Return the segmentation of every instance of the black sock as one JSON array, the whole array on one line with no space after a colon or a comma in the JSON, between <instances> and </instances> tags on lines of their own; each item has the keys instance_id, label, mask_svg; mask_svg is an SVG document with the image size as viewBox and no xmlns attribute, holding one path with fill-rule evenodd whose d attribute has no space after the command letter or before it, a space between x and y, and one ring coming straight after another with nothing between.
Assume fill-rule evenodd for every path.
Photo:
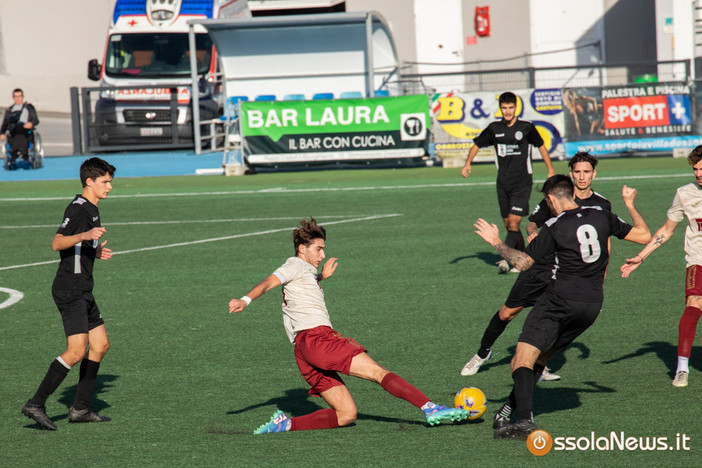
<instances>
[{"instance_id":1,"label":"black sock","mask_svg":"<svg viewBox=\"0 0 702 468\"><path fill-rule=\"evenodd\" d=\"M545 365L541 365L535 362L533 371L534 375L534 384L536 385L545 367Z\"/></svg>"},{"instance_id":2,"label":"black sock","mask_svg":"<svg viewBox=\"0 0 702 468\"><path fill-rule=\"evenodd\" d=\"M523 236L521 231L508 231L504 242L507 246L515 249L521 251L525 250L525 244Z\"/></svg>"},{"instance_id":3,"label":"black sock","mask_svg":"<svg viewBox=\"0 0 702 468\"><path fill-rule=\"evenodd\" d=\"M502 334L509 322L502 321L499 316L499 310L491 319L483 335L478 353L478 355L481 359L485 359L488 355L491 348L497 339Z\"/></svg>"},{"instance_id":4,"label":"black sock","mask_svg":"<svg viewBox=\"0 0 702 468\"><path fill-rule=\"evenodd\" d=\"M512 412L512 408L509 403L510 402L506 402L498 411L499 415L505 418L510 419L511 414Z\"/></svg>"},{"instance_id":5,"label":"black sock","mask_svg":"<svg viewBox=\"0 0 702 468\"><path fill-rule=\"evenodd\" d=\"M534 371L526 367L520 367L514 371L512 375L514 382L514 395L518 417L519 420L525 419L529 420L533 420L533 401L534 379Z\"/></svg>"},{"instance_id":6,"label":"black sock","mask_svg":"<svg viewBox=\"0 0 702 468\"><path fill-rule=\"evenodd\" d=\"M53 394L66 377L70 369L66 368L58 359L52 361L46 374L35 394L30 400L32 404L39 406L44 406L49 396Z\"/></svg>"},{"instance_id":7,"label":"black sock","mask_svg":"<svg viewBox=\"0 0 702 468\"><path fill-rule=\"evenodd\" d=\"M99 362L92 361L87 358L84 358L81 363L79 381L73 405L74 410L82 410L90 408L90 401L93 394L97 379L97 374L100 364Z\"/></svg>"}]
</instances>

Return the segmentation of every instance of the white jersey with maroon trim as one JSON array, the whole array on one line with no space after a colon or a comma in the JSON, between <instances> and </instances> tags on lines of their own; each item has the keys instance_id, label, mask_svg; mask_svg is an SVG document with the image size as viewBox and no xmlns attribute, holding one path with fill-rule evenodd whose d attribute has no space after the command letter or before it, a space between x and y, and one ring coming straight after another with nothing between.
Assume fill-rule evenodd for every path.
<instances>
[{"instance_id":1,"label":"white jersey with maroon trim","mask_svg":"<svg viewBox=\"0 0 702 468\"><path fill-rule=\"evenodd\" d=\"M672 221L681 222L685 216L688 220L688 226L685 232L685 238L684 247L686 254L685 259L688 267L692 265L702 265L702 188L696 183L691 183L677 189L672 205L668 211L666 216Z\"/></svg>"}]
</instances>

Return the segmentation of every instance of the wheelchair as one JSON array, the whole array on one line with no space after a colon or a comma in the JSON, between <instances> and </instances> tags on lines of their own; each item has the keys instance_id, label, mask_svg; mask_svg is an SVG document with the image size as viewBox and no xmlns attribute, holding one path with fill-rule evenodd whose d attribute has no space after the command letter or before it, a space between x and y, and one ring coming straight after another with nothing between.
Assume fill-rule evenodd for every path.
<instances>
[{"instance_id":1,"label":"wheelchair","mask_svg":"<svg viewBox=\"0 0 702 468\"><path fill-rule=\"evenodd\" d=\"M19 168L22 162L29 165L35 169L43 167L44 151L42 144L41 136L35 128L28 130L28 154L24 155L13 152L11 145L11 140L10 131L5 134L5 140L2 145L2 153L5 160L5 170L11 170Z\"/></svg>"}]
</instances>

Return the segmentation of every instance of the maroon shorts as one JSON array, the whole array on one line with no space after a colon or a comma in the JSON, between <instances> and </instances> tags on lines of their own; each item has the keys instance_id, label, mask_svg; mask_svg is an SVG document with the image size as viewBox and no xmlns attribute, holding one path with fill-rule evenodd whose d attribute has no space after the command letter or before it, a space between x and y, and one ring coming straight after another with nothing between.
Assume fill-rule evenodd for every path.
<instances>
[{"instance_id":1,"label":"maroon shorts","mask_svg":"<svg viewBox=\"0 0 702 468\"><path fill-rule=\"evenodd\" d=\"M338 373L348 375L352 358L357 355L367 351L351 337L345 337L328 326L319 326L314 328L301 331L296 335L294 350L296 361L302 375L311 387L309 395L317 395L335 386L345 385Z\"/></svg>"},{"instance_id":2,"label":"maroon shorts","mask_svg":"<svg viewBox=\"0 0 702 468\"><path fill-rule=\"evenodd\" d=\"M685 293L686 297L691 296L702 296L702 266L698 265L692 265L686 269L686 274Z\"/></svg>"}]
</instances>

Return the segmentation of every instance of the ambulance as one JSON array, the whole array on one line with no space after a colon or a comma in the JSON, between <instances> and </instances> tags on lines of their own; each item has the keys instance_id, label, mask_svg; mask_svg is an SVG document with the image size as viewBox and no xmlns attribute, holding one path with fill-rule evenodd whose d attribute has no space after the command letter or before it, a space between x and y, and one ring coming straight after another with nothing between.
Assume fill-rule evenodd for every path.
<instances>
[{"instance_id":1,"label":"ambulance","mask_svg":"<svg viewBox=\"0 0 702 468\"><path fill-rule=\"evenodd\" d=\"M99 96L94 102L94 138L99 146L156 144L189 146L193 145L192 111L190 103L191 63L187 21L194 19L235 18L252 17L246 0L117 0L108 33L104 57L101 63L94 59L88 63L88 77L100 84ZM199 96L201 120L217 117L222 106L218 99L216 82L217 60L214 48L203 27L195 31L197 73L199 77ZM176 91L176 98L172 100L172 90Z\"/></svg>"}]
</instances>

